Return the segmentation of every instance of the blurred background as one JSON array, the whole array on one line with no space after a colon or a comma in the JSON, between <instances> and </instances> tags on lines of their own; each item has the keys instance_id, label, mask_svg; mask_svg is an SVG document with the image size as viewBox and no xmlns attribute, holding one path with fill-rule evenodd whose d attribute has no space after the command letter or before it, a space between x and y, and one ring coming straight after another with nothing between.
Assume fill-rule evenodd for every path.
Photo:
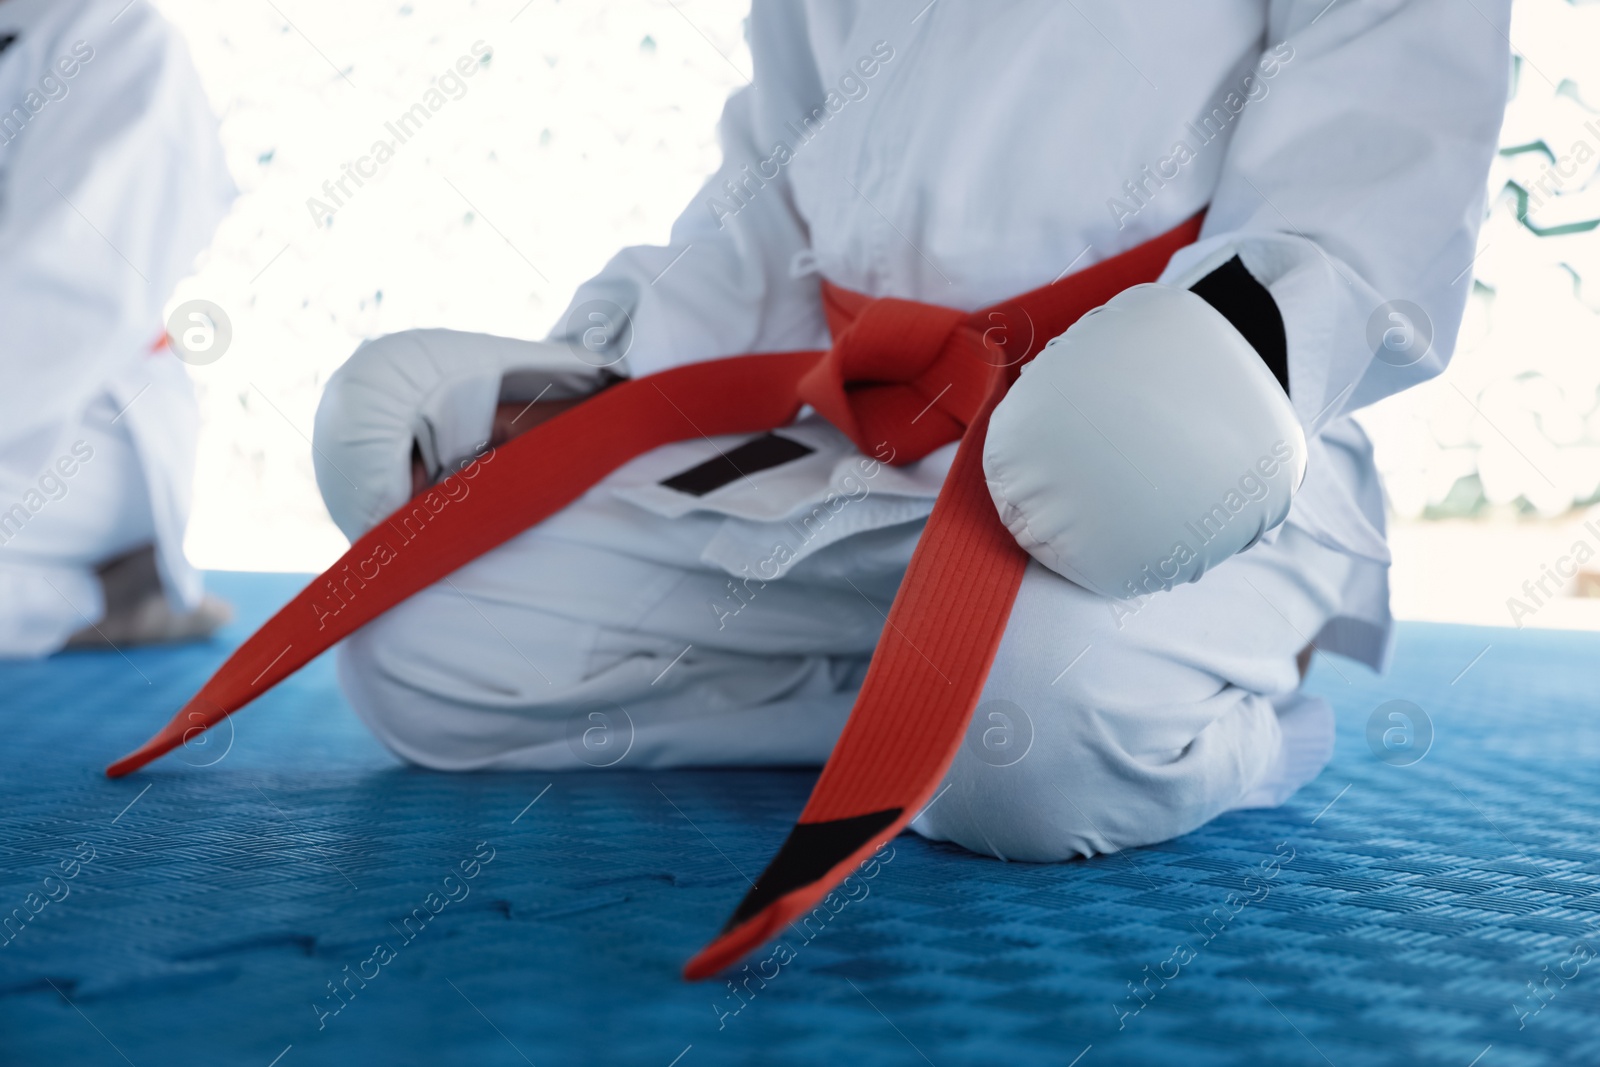
<instances>
[{"instance_id":1,"label":"blurred background","mask_svg":"<svg viewBox=\"0 0 1600 1067\"><path fill-rule=\"evenodd\" d=\"M240 198L206 256L168 304L209 299L231 318L234 339L221 360L192 368L205 415L187 552L204 569L317 571L345 549L315 490L308 437L323 381L363 338L421 325L542 338L574 289L622 245L665 242L670 224L719 159L713 130L724 98L750 76L742 26L749 0L476 0L472 3L280 0L227 6L211 0L156 0L187 38L216 114ZM1600 1L1515 0L1512 44L1518 58L1475 271L1477 281L1456 355L1446 375L1366 411L1390 505L1395 613L1404 618L1484 624L1600 629L1600 194ZM330 215L323 183L336 180L463 56L481 63L464 88ZM1536 606L1522 589L1582 543L1593 557L1551 602ZM1534 610L1512 616L1511 597Z\"/></svg>"}]
</instances>

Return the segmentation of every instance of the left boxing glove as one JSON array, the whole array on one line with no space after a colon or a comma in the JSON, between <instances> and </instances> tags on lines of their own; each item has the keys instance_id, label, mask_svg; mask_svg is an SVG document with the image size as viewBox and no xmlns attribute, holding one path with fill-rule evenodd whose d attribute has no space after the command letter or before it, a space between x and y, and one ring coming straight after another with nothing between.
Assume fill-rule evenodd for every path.
<instances>
[{"instance_id":1,"label":"left boxing glove","mask_svg":"<svg viewBox=\"0 0 1600 1067\"><path fill-rule=\"evenodd\" d=\"M983 456L988 487L1003 522L1027 552L1051 570L1105 597L1130 598L1198 580L1206 571L1248 547L1284 519L1306 470L1305 436L1282 386L1233 324L1202 298L1187 290L1154 283L1131 287L1086 315L1030 362L991 416Z\"/></svg>"},{"instance_id":2,"label":"left boxing glove","mask_svg":"<svg viewBox=\"0 0 1600 1067\"><path fill-rule=\"evenodd\" d=\"M430 482L482 449L489 439L498 401L564 400L584 396L600 388L604 371L580 359L567 345L429 328L388 335L363 343L328 380L315 417L313 463L318 486L334 521L352 542L412 496L412 451L419 453Z\"/></svg>"}]
</instances>

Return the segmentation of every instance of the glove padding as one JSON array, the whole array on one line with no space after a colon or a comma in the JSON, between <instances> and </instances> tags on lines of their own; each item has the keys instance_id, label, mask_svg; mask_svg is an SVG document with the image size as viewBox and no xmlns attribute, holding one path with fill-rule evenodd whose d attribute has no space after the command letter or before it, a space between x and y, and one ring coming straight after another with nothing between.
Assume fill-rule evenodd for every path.
<instances>
[{"instance_id":1,"label":"glove padding","mask_svg":"<svg viewBox=\"0 0 1600 1067\"><path fill-rule=\"evenodd\" d=\"M1156 283L1132 287L1082 318L1030 362L991 416L983 456L988 487L1003 522L1028 553L1053 571L1104 597L1133 598L1195 580L1284 520L1305 472L1307 451L1303 432L1285 392L1253 348L1225 317L1190 291Z\"/></svg>"},{"instance_id":2,"label":"glove padding","mask_svg":"<svg viewBox=\"0 0 1600 1067\"><path fill-rule=\"evenodd\" d=\"M333 520L352 542L412 496L411 458L416 446L431 481L482 450L489 440L497 402L572 399L599 389L603 372L579 359L566 345L428 328L391 334L363 343L328 381L317 410L314 429L314 468L318 485Z\"/></svg>"}]
</instances>

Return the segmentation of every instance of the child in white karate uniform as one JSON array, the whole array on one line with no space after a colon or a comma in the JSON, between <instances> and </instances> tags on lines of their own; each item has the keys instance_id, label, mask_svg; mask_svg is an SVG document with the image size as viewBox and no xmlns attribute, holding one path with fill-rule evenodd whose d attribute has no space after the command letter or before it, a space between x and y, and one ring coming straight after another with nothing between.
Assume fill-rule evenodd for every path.
<instances>
[{"instance_id":1,"label":"child in white karate uniform","mask_svg":"<svg viewBox=\"0 0 1600 1067\"><path fill-rule=\"evenodd\" d=\"M189 378L163 339L163 305L209 239L234 197L211 113L178 34L143 0L4 0L0 8L0 334L0 657L44 656L69 644L120 645L204 637L229 617L226 606L204 594L199 576L183 555L182 540L190 505L198 413Z\"/></svg>"},{"instance_id":2,"label":"child in white karate uniform","mask_svg":"<svg viewBox=\"0 0 1600 1067\"><path fill-rule=\"evenodd\" d=\"M319 480L333 516L353 538L483 442L512 436L607 381L734 354L828 347L818 283L972 311L1133 248L1207 210L1199 241L1174 255L1160 282L1199 293L1261 351L1304 434L1306 473L1285 523L1192 584L1124 599L1095 593L1038 562L1030 563L970 732L941 793L912 828L1005 859L1053 860L1162 841L1237 807L1278 804L1320 771L1332 752L1331 709L1298 688L1309 648L1383 667L1391 640L1382 498L1367 441L1349 413L1441 371L1460 322L1507 81L1506 2L1464 19L1447 0L1338 5L1284 0L959 4L756 0L749 24L756 82L730 99L721 124L724 163L678 220L668 246L625 249L580 290L550 342L519 342L434 330L395 335L366 344L331 381L317 421ZM898 468L863 455L836 429L812 413L778 432L791 458L717 481L715 461L748 445L748 438L689 440L636 458L566 509L369 624L341 648L339 676L359 715L401 756L440 769L805 764L825 759L845 719L955 445ZM1426 342L1400 360L1373 344L1368 325L1402 299L1427 317ZM1000 406L1031 405L1036 423L1069 418L1025 373ZM1226 402L1204 378L1183 383L1198 410Z\"/></svg>"}]
</instances>

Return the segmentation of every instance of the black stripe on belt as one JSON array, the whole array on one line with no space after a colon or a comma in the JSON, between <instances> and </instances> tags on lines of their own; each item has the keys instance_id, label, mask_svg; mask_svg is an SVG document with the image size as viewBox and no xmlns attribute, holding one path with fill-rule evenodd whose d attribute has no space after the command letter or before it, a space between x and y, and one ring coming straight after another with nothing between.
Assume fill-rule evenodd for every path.
<instances>
[{"instance_id":1,"label":"black stripe on belt","mask_svg":"<svg viewBox=\"0 0 1600 1067\"><path fill-rule=\"evenodd\" d=\"M731 450L670 477L658 483L665 487L696 497L704 496L740 478L794 461L813 452L812 448L800 442L771 433L750 440Z\"/></svg>"}]
</instances>

